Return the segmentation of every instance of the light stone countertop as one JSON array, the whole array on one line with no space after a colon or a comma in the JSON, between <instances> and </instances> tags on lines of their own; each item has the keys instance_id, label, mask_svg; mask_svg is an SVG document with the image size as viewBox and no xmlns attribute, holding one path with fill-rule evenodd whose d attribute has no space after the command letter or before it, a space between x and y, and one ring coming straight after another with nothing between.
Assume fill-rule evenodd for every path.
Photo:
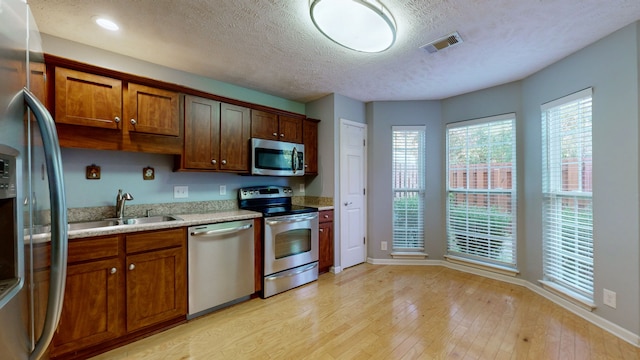
<instances>
[{"instance_id":1,"label":"light stone countertop","mask_svg":"<svg viewBox=\"0 0 640 360\"><path fill-rule=\"evenodd\" d=\"M175 215L183 220L150 223L144 224L120 225L78 230L68 231L68 239L75 239L98 236L109 235L142 231L166 229L224 222L258 218L262 217L261 213L245 210L224 210L207 213L199 214L179 214ZM38 234L33 236L33 243L41 243L50 241L50 233Z\"/></svg>"}]
</instances>

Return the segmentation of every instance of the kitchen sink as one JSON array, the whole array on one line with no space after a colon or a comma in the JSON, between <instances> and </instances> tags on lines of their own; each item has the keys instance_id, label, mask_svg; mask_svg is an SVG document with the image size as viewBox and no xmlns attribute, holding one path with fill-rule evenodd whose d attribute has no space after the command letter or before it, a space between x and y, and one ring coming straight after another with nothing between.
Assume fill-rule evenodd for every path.
<instances>
[{"instance_id":1,"label":"kitchen sink","mask_svg":"<svg viewBox=\"0 0 640 360\"><path fill-rule=\"evenodd\" d=\"M146 224L163 222L172 221L180 221L184 220L176 216L168 215L162 215L158 216L143 217L131 218L124 218L121 223L127 225Z\"/></svg>"},{"instance_id":2,"label":"kitchen sink","mask_svg":"<svg viewBox=\"0 0 640 360\"><path fill-rule=\"evenodd\" d=\"M160 216L143 217L131 218L122 218L124 219L111 218L100 220L68 223L68 231L79 230L84 230L100 228L119 225L129 225L150 224L171 221L180 221L184 220L176 216L166 215ZM51 232L51 225L35 225L31 232L30 229L25 229L24 236L31 234L35 235L48 233Z\"/></svg>"},{"instance_id":3,"label":"kitchen sink","mask_svg":"<svg viewBox=\"0 0 640 360\"><path fill-rule=\"evenodd\" d=\"M112 226L118 225L118 221L116 220L107 219L107 220L88 221L80 222L69 223L68 231L79 230L83 230L97 228Z\"/></svg>"}]
</instances>

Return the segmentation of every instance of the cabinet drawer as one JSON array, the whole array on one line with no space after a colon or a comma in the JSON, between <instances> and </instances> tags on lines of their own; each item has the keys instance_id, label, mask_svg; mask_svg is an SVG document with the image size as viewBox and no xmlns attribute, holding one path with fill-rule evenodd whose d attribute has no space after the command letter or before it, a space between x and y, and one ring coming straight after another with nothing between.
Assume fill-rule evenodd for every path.
<instances>
[{"instance_id":1,"label":"cabinet drawer","mask_svg":"<svg viewBox=\"0 0 640 360\"><path fill-rule=\"evenodd\" d=\"M72 263L84 261L93 260L118 256L118 235L110 236L69 241L68 248L68 263Z\"/></svg>"},{"instance_id":2,"label":"cabinet drawer","mask_svg":"<svg viewBox=\"0 0 640 360\"><path fill-rule=\"evenodd\" d=\"M176 229L139 233L125 236L126 252L128 254L153 250L158 249L183 246L185 238L185 232L184 228L180 228Z\"/></svg>"},{"instance_id":3,"label":"cabinet drawer","mask_svg":"<svg viewBox=\"0 0 640 360\"><path fill-rule=\"evenodd\" d=\"M327 222L333 222L334 216L334 211L332 210L325 210L319 212L319 221L320 223Z\"/></svg>"}]
</instances>

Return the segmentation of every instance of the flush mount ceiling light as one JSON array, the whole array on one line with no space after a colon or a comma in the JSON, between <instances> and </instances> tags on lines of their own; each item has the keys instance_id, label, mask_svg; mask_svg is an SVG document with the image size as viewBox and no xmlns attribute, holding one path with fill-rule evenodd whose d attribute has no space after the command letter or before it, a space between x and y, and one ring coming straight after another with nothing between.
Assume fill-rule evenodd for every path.
<instances>
[{"instance_id":1,"label":"flush mount ceiling light","mask_svg":"<svg viewBox=\"0 0 640 360\"><path fill-rule=\"evenodd\" d=\"M113 21L103 17L95 16L91 18L93 19L93 21L98 25L103 28L111 31L115 31L119 30L119 26L114 22Z\"/></svg>"},{"instance_id":2,"label":"flush mount ceiling light","mask_svg":"<svg viewBox=\"0 0 640 360\"><path fill-rule=\"evenodd\" d=\"M364 52L381 52L392 46L396 38L396 25L393 17L386 7L377 0L310 0L310 13L315 26L327 37L338 44L353 50Z\"/></svg>"}]
</instances>

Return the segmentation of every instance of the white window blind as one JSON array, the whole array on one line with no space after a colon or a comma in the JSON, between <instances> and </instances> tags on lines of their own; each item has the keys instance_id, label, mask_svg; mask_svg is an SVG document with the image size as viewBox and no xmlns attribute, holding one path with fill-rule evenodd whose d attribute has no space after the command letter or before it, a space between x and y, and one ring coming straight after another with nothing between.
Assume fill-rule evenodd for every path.
<instances>
[{"instance_id":1,"label":"white window blind","mask_svg":"<svg viewBox=\"0 0 640 360\"><path fill-rule=\"evenodd\" d=\"M451 124L447 126L447 249L448 254L492 265L504 266L516 270L516 151L515 114L502 115Z\"/></svg>"},{"instance_id":2,"label":"white window blind","mask_svg":"<svg viewBox=\"0 0 640 360\"><path fill-rule=\"evenodd\" d=\"M393 251L424 251L424 217L425 187L425 126L392 126L392 143L393 150L392 159L393 199Z\"/></svg>"},{"instance_id":3,"label":"white window blind","mask_svg":"<svg viewBox=\"0 0 640 360\"><path fill-rule=\"evenodd\" d=\"M593 231L592 208L592 90L590 88L543 105L542 106L543 162L543 244L544 276L546 280L593 301Z\"/></svg>"}]
</instances>

